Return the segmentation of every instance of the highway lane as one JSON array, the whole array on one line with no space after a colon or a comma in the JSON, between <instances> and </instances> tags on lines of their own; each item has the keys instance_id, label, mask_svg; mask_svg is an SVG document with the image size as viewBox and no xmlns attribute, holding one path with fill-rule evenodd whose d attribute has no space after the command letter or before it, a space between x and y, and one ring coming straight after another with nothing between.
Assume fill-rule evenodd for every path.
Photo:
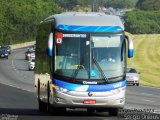
<instances>
[{"instance_id":1,"label":"highway lane","mask_svg":"<svg viewBox=\"0 0 160 120\"><path fill-rule=\"evenodd\" d=\"M140 87L134 86L127 86L126 99L126 103L125 108L130 108L135 109L133 108L140 109L154 109L156 113L160 113L160 89L151 88L147 87L139 86Z\"/></svg>"},{"instance_id":2,"label":"highway lane","mask_svg":"<svg viewBox=\"0 0 160 120\"><path fill-rule=\"evenodd\" d=\"M93 118L91 119L96 120L109 120L116 119L112 117L108 117L108 113L104 114L99 113L93 114L89 114L85 111L84 110L76 111L78 110L69 111L61 116L60 115L54 116L44 113L40 113L38 110L38 105L34 92L34 80L33 78L34 72L28 70L28 63L24 58L24 52L28 49L24 48L26 49L17 49L15 52L14 50L8 60L6 59L0 59L0 109L0 114L2 114L2 116L0 116L0 120L3 116L6 117L5 114L10 115L18 115L19 120L20 119L35 119L36 116L36 119L53 119L53 118L57 120L76 119L82 119L82 118L87 120L92 116Z\"/></svg>"},{"instance_id":3,"label":"highway lane","mask_svg":"<svg viewBox=\"0 0 160 120\"><path fill-rule=\"evenodd\" d=\"M89 114L86 112L81 110L75 111L69 111L60 115L55 115L55 116L45 113L40 112L39 113L37 105L38 107L37 101L35 97L34 93L23 90L18 89L20 88L11 87L6 85L0 84L0 119L5 116L10 115L18 116L18 120L35 120L35 118L41 120L47 120L45 119L51 120L55 119L56 120L72 120L76 119L79 120L83 119L86 120L90 119L91 116L92 118L92 120L111 120L115 119L114 117L110 117L104 114L98 113L100 114Z\"/></svg>"},{"instance_id":4,"label":"highway lane","mask_svg":"<svg viewBox=\"0 0 160 120\"><path fill-rule=\"evenodd\" d=\"M26 51L26 47L25 49L18 49L12 53L8 60L4 59L0 59L0 84L0 97L0 113L3 114L8 114L19 115L19 118L24 119L34 119L34 117L38 118L39 119L53 119L53 118L57 120L60 119L64 120L69 119L84 119L88 120L91 116L93 120L95 119L98 120L114 120L117 118L113 117L109 117L107 113L100 113L88 114L87 112L83 111L70 111L66 113L65 113L61 116L53 116L43 113L38 112L38 104L35 97L34 92L34 82L33 75L34 75L33 71L28 71L28 64L26 60L24 60L24 52ZM150 88L151 87L138 86L140 87L134 86L127 86L126 99L126 103L125 108L128 109L154 109L156 113L160 114L159 113L160 109L160 89Z\"/></svg>"},{"instance_id":5,"label":"highway lane","mask_svg":"<svg viewBox=\"0 0 160 120\"><path fill-rule=\"evenodd\" d=\"M34 92L34 83L33 74L35 73L28 71L28 64L24 59L24 54L25 50L23 49L19 49L17 50L12 52L12 54L10 55L8 60L4 59L0 59L0 83L6 84L12 86L14 86L21 89L28 90Z\"/></svg>"}]
</instances>

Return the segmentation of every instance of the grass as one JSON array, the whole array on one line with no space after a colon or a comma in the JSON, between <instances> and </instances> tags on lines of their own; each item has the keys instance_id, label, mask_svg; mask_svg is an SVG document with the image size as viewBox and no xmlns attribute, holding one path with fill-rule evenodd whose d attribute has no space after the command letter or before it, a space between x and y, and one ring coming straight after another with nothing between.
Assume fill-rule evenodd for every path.
<instances>
[{"instance_id":1,"label":"grass","mask_svg":"<svg viewBox=\"0 0 160 120\"><path fill-rule=\"evenodd\" d=\"M140 84L146 85L149 86L160 87L160 34L151 34L137 35L133 35L129 34L129 36L133 39L135 52L134 57L135 58L129 59L128 60L128 66L134 67L141 73L140 76Z\"/></svg>"}]
</instances>

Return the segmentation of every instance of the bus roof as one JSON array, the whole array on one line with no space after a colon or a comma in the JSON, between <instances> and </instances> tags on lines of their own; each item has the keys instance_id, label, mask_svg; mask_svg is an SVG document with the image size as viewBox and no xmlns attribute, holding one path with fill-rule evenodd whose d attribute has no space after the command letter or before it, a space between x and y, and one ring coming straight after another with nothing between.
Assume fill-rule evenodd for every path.
<instances>
[{"instance_id":1,"label":"bus roof","mask_svg":"<svg viewBox=\"0 0 160 120\"><path fill-rule=\"evenodd\" d=\"M97 32L119 32L124 31L124 27L119 17L117 16L111 15L107 15L103 13L93 12L65 12L67 13L58 14L54 15L55 20L56 24L56 28L62 30L74 31Z\"/></svg>"}]
</instances>

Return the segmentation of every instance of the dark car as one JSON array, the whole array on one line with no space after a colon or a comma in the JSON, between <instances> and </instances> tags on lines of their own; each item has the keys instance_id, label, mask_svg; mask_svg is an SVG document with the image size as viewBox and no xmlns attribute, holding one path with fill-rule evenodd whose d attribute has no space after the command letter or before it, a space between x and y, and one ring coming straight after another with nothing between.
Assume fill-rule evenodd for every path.
<instances>
[{"instance_id":1,"label":"dark car","mask_svg":"<svg viewBox=\"0 0 160 120\"><path fill-rule=\"evenodd\" d=\"M25 52L25 59L27 60L31 59L34 54L34 59L35 57L35 52L33 51L29 51L29 50Z\"/></svg>"},{"instance_id":2,"label":"dark car","mask_svg":"<svg viewBox=\"0 0 160 120\"><path fill-rule=\"evenodd\" d=\"M9 45L5 45L0 47L3 49L6 49L9 54L11 54L11 47Z\"/></svg>"},{"instance_id":3,"label":"dark car","mask_svg":"<svg viewBox=\"0 0 160 120\"><path fill-rule=\"evenodd\" d=\"M0 48L0 58L7 58L8 60L8 56L9 54L7 50L3 48Z\"/></svg>"},{"instance_id":4,"label":"dark car","mask_svg":"<svg viewBox=\"0 0 160 120\"><path fill-rule=\"evenodd\" d=\"M29 47L25 53L25 59L27 60L32 59L30 58L34 59L36 57L32 58L32 56L34 55L35 56L35 50L36 46L34 45L30 47Z\"/></svg>"}]
</instances>

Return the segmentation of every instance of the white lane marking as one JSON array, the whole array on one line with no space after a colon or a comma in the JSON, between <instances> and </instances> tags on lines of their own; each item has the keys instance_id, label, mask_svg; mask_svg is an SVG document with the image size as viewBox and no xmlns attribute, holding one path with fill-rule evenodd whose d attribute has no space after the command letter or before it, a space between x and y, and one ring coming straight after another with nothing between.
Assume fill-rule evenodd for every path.
<instances>
[{"instance_id":1,"label":"white lane marking","mask_svg":"<svg viewBox=\"0 0 160 120\"><path fill-rule=\"evenodd\" d=\"M135 95L142 95L151 96L153 94L143 93L139 93L133 92L129 90L127 90L126 93L129 93Z\"/></svg>"},{"instance_id":2,"label":"white lane marking","mask_svg":"<svg viewBox=\"0 0 160 120\"><path fill-rule=\"evenodd\" d=\"M145 87L150 88L160 89L159 87L155 87L151 86L140 85L141 87Z\"/></svg>"},{"instance_id":3,"label":"white lane marking","mask_svg":"<svg viewBox=\"0 0 160 120\"><path fill-rule=\"evenodd\" d=\"M14 63L14 59L16 58L17 54L17 52L12 59L12 67L15 71L17 73L21 73L21 71L17 70ZM28 77L23 75L24 78L26 78ZM30 78L30 80L31 80L31 79Z\"/></svg>"},{"instance_id":4,"label":"white lane marking","mask_svg":"<svg viewBox=\"0 0 160 120\"><path fill-rule=\"evenodd\" d=\"M156 101L146 99L142 99L143 101L152 102L152 103Z\"/></svg>"},{"instance_id":5,"label":"white lane marking","mask_svg":"<svg viewBox=\"0 0 160 120\"><path fill-rule=\"evenodd\" d=\"M159 99L160 96L154 94L144 93L138 93L132 92L129 90L127 90L126 94L127 92L133 95L143 95L147 97L150 96L158 97Z\"/></svg>"},{"instance_id":6,"label":"white lane marking","mask_svg":"<svg viewBox=\"0 0 160 120\"><path fill-rule=\"evenodd\" d=\"M14 60L17 54L16 53L12 59L12 67L15 71L16 69L16 68L14 64Z\"/></svg>"},{"instance_id":7,"label":"white lane marking","mask_svg":"<svg viewBox=\"0 0 160 120\"><path fill-rule=\"evenodd\" d=\"M139 94L147 96L153 96L153 94L145 93L139 93Z\"/></svg>"}]
</instances>

